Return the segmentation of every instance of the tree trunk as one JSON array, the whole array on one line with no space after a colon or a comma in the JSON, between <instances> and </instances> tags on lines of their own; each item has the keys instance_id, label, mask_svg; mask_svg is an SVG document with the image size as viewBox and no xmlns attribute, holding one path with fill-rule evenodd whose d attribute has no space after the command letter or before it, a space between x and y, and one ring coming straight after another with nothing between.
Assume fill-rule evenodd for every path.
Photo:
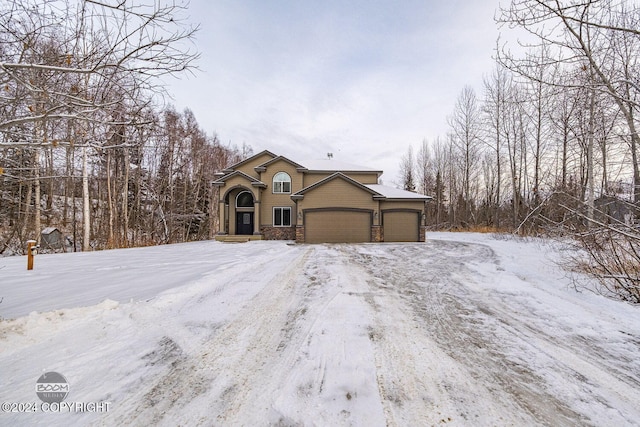
<instances>
[{"instance_id":1,"label":"tree trunk","mask_svg":"<svg viewBox=\"0 0 640 427\"><path fill-rule=\"evenodd\" d=\"M83 243L82 247L83 251L90 251L90 200L89 196L88 173L87 146L83 146L82 171L83 197Z\"/></svg>"},{"instance_id":2,"label":"tree trunk","mask_svg":"<svg viewBox=\"0 0 640 427\"><path fill-rule=\"evenodd\" d=\"M38 245L40 243L41 223L41 196L40 173L40 148L36 148L34 155L34 227L35 239Z\"/></svg>"},{"instance_id":3,"label":"tree trunk","mask_svg":"<svg viewBox=\"0 0 640 427\"><path fill-rule=\"evenodd\" d=\"M123 218L122 225L123 236L122 243L123 247L128 247L129 237L129 219L128 204L129 182L129 148L123 148L124 152L124 176L122 190L122 214Z\"/></svg>"},{"instance_id":4,"label":"tree trunk","mask_svg":"<svg viewBox=\"0 0 640 427\"><path fill-rule=\"evenodd\" d=\"M111 178L111 150L107 149L106 176L107 197L108 211L108 225L107 248L114 248L114 207L112 191Z\"/></svg>"},{"instance_id":5,"label":"tree trunk","mask_svg":"<svg viewBox=\"0 0 640 427\"><path fill-rule=\"evenodd\" d=\"M595 188L594 181L594 166L593 151L595 127L595 92L592 88L589 92L590 99L589 106L589 120L588 124L587 147L587 195L586 199L587 209L587 218L588 220L587 227L591 227L591 221L594 217L594 200L595 196L594 192ZM594 78L593 72L591 72L591 78Z\"/></svg>"}]
</instances>

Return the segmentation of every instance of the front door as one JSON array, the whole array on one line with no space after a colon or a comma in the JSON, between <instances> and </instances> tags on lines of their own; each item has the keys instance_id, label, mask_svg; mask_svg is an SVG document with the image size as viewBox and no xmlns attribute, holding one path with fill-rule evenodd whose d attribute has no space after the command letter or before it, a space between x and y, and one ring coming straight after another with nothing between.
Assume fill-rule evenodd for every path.
<instances>
[{"instance_id":1,"label":"front door","mask_svg":"<svg viewBox=\"0 0 640 427\"><path fill-rule=\"evenodd\" d=\"M253 235L253 222L254 212L236 212L236 234L241 235Z\"/></svg>"}]
</instances>

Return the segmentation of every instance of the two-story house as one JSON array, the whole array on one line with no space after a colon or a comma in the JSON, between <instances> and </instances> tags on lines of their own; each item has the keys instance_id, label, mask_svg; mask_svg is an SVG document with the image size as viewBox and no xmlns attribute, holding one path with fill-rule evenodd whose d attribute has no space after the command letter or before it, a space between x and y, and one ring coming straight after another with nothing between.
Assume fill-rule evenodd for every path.
<instances>
[{"instance_id":1,"label":"two-story house","mask_svg":"<svg viewBox=\"0 0 640 427\"><path fill-rule=\"evenodd\" d=\"M300 243L376 242L425 241L424 218L425 203L430 197L378 184L382 171L343 163L332 159L308 161L300 164L267 151L263 151L223 170L212 184L219 187L219 204L220 228L218 239L223 240L225 236L247 235L255 238L293 240Z\"/></svg>"}]
</instances>

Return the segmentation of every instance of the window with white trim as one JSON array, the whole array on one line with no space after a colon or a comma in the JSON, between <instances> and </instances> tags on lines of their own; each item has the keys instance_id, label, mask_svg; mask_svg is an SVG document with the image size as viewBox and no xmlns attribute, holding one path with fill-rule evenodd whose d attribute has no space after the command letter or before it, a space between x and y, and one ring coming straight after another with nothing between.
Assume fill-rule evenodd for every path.
<instances>
[{"instance_id":1,"label":"window with white trim","mask_svg":"<svg viewBox=\"0 0 640 427\"><path fill-rule=\"evenodd\" d=\"M287 173L283 172L279 172L274 175L273 180L273 193L291 193L291 177Z\"/></svg>"},{"instance_id":2,"label":"window with white trim","mask_svg":"<svg viewBox=\"0 0 640 427\"><path fill-rule=\"evenodd\" d=\"M280 227L291 226L291 207L273 207L273 225L276 227Z\"/></svg>"}]
</instances>

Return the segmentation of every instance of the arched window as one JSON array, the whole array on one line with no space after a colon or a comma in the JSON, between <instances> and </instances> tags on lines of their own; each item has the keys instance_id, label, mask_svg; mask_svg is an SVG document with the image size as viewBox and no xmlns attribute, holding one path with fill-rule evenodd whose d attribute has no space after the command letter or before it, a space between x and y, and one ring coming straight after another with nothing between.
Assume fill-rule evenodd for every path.
<instances>
[{"instance_id":1,"label":"arched window","mask_svg":"<svg viewBox=\"0 0 640 427\"><path fill-rule=\"evenodd\" d=\"M291 193L291 177L287 173L283 172L279 172L274 175L273 182L273 193Z\"/></svg>"},{"instance_id":2,"label":"arched window","mask_svg":"<svg viewBox=\"0 0 640 427\"><path fill-rule=\"evenodd\" d=\"M236 200L236 206L237 208L246 207L253 207L254 205L253 196L251 192L247 191L242 191L237 195Z\"/></svg>"}]
</instances>

